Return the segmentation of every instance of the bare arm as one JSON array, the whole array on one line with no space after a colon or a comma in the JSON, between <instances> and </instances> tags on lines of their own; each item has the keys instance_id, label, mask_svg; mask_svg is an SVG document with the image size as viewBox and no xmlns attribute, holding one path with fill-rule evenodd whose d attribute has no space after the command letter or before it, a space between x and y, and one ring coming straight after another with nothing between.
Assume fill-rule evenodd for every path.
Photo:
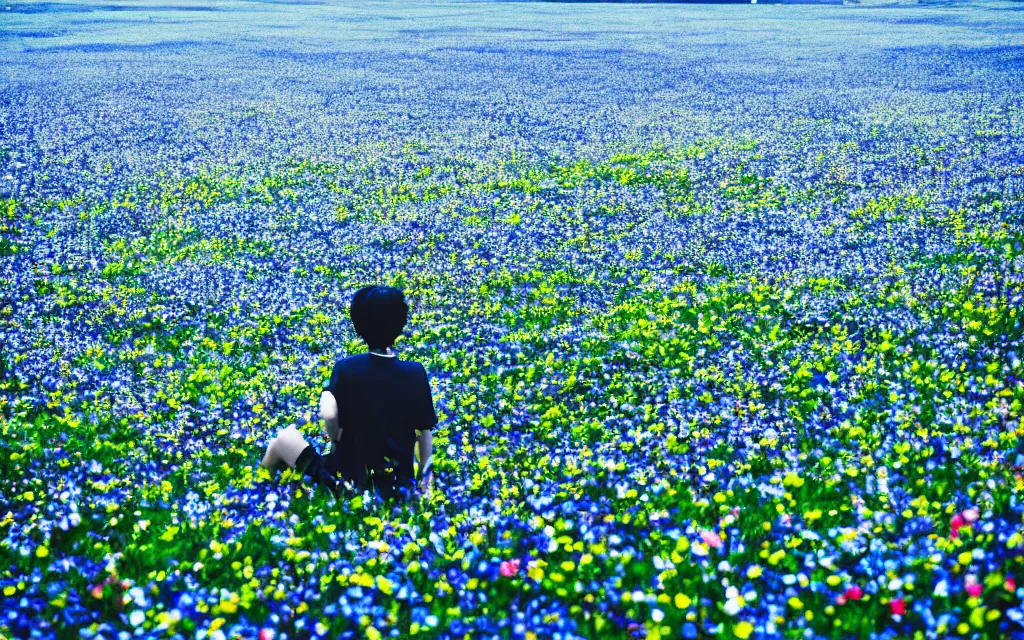
<instances>
[{"instance_id":1,"label":"bare arm","mask_svg":"<svg viewBox=\"0 0 1024 640\"><path fill-rule=\"evenodd\" d=\"M326 390L321 393L319 408L319 416L323 422L324 428L329 439L336 442L340 439L341 433L341 429L339 425L339 415L338 406L335 398L331 392Z\"/></svg>"},{"instance_id":2,"label":"bare arm","mask_svg":"<svg viewBox=\"0 0 1024 640\"><path fill-rule=\"evenodd\" d=\"M429 493L432 487L433 476L432 439L432 428L428 428L417 431L419 455L419 469L420 489ZM438 423L436 412L433 405L432 392L426 370L420 365L423 382L418 400L420 405L419 410L420 414L417 418L418 424L431 427Z\"/></svg>"},{"instance_id":3,"label":"bare arm","mask_svg":"<svg viewBox=\"0 0 1024 640\"><path fill-rule=\"evenodd\" d=\"M418 442L419 458L418 473L421 488L425 490L432 484L433 471L432 464L432 430L426 429L418 432Z\"/></svg>"}]
</instances>

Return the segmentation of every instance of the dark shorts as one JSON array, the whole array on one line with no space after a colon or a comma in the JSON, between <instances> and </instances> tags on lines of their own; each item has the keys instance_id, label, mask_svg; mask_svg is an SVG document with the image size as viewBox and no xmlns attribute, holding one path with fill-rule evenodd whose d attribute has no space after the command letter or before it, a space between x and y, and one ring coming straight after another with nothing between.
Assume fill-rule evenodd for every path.
<instances>
[{"instance_id":1,"label":"dark shorts","mask_svg":"<svg viewBox=\"0 0 1024 640\"><path fill-rule=\"evenodd\" d=\"M412 465L398 463L391 469L367 469L364 478L364 488L377 491L384 499L397 498L406 498L411 495L415 481L412 474ZM296 460L295 469L302 474L311 478L314 483L324 484L334 492L338 480L327 458L318 453L312 445L308 445L300 454ZM360 489L357 482L356 490Z\"/></svg>"},{"instance_id":2,"label":"dark shorts","mask_svg":"<svg viewBox=\"0 0 1024 640\"><path fill-rule=\"evenodd\" d=\"M296 460L295 469L305 476L309 476L314 484L320 484L325 486L333 493L337 495L338 491L337 482L333 475L328 472L324 459L316 450L312 445L308 445L300 454Z\"/></svg>"},{"instance_id":3,"label":"dark shorts","mask_svg":"<svg viewBox=\"0 0 1024 640\"><path fill-rule=\"evenodd\" d=\"M321 456L312 445L308 445L300 454L296 460L295 469L300 472L315 478L319 477L320 473L324 466L323 458Z\"/></svg>"}]
</instances>

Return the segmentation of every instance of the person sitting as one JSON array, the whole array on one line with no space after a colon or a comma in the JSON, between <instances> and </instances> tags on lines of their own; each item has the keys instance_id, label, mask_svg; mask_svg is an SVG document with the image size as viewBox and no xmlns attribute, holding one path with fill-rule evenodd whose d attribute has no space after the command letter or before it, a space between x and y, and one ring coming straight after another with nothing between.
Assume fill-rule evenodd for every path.
<instances>
[{"instance_id":1,"label":"person sitting","mask_svg":"<svg viewBox=\"0 0 1024 640\"><path fill-rule=\"evenodd\" d=\"M369 286L356 291L350 306L350 316L356 332L367 344L368 352L347 357L336 362L326 389L337 401L339 438L332 446L327 465L332 472L351 482L360 490L373 487L385 498L393 496L399 489L413 486L415 449L418 443L420 488L427 492L432 486L432 430L438 423L427 372L420 362L402 360L392 348L408 322L408 307L402 291L393 287Z\"/></svg>"},{"instance_id":2,"label":"person sitting","mask_svg":"<svg viewBox=\"0 0 1024 640\"><path fill-rule=\"evenodd\" d=\"M271 441L261 466L273 467L281 463L304 470L306 474L330 488L335 476L352 483L357 490L374 489L386 499L409 491L418 475L420 489L428 492L432 487L432 431L437 422L428 375L421 363L400 359L392 347L408 322L408 306L400 289L382 286L367 286L355 292L348 312L356 332L367 345L369 351L337 360L320 399L320 417L331 445L330 453L321 457L293 426L283 430ZM419 456L418 473L413 474L417 444Z\"/></svg>"}]
</instances>

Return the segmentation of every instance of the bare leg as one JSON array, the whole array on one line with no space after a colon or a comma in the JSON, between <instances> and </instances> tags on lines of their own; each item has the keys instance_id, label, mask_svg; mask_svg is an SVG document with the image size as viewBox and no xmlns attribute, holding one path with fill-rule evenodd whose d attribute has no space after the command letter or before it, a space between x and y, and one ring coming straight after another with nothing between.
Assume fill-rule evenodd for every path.
<instances>
[{"instance_id":1,"label":"bare leg","mask_svg":"<svg viewBox=\"0 0 1024 640\"><path fill-rule=\"evenodd\" d=\"M268 444L267 450L259 466L265 468L272 470L281 464L283 460L278 449L278 438L274 437Z\"/></svg>"},{"instance_id":2,"label":"bare leg","mask_svg":"<svg viewBox=\"0 0 1024 640\"><path fill-rule=\"evenodd\" d=\"M270 442L259 466L272 470L282 464L294 469L296 461L301 453L308 445L301 433L292 425L280 431Z\"/></svg>"},{"instance_id":3,"label":"bare leg","mask_svg":"<svg viewBox=\"0 0 1024 640\"><path fill-rule=\"evenodd\" d=\"M279 432L269 443L264 457L260 463L260 467L272 470L283 463L294 470L298 458L309 445L301 434L293 425ZM315 470L311 470L309 474L313 477L313 481L324 485L336 497L340 494L336 479L317 464Z\"/></svg>"},{"instance_id":4,"label":"bare leg","mask_svg":"<svg viewBox=\"0 0 1024 640\"><path fill-rule=\"evenodd\" d=\"M291 468L294 468L298 457L309 444L298 430L293 426L289 426L278 433L275 439L276 443L274 447L275 455L279 456L283 462Z\"/></svg>"}]
</instances>

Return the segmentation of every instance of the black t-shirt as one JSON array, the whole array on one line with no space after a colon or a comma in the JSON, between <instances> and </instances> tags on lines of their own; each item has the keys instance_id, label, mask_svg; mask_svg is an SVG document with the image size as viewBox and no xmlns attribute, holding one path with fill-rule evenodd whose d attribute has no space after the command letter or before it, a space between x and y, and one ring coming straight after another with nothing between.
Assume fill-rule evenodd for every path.
<instances>
[{"instance_id":1,"label":"black t-shirt","mask_svg":"<svg viewBox=\"0 0 1024 640\"><path fill-rule=\"evenodd\" d=\"M426 372L421 363L366 352L337 361L326 389L334 395L338 405L338 424L342 431L340 440L333 445L327 464L329 471L354 482L359 489L367 487L367 469L374 484L381 484L379 470L391 465L401 480L412 480L416 430L427 430L436 426L437 418ZM393 464L386 464L385 456L390 457Z\"/></svg>"}]
</instances>

